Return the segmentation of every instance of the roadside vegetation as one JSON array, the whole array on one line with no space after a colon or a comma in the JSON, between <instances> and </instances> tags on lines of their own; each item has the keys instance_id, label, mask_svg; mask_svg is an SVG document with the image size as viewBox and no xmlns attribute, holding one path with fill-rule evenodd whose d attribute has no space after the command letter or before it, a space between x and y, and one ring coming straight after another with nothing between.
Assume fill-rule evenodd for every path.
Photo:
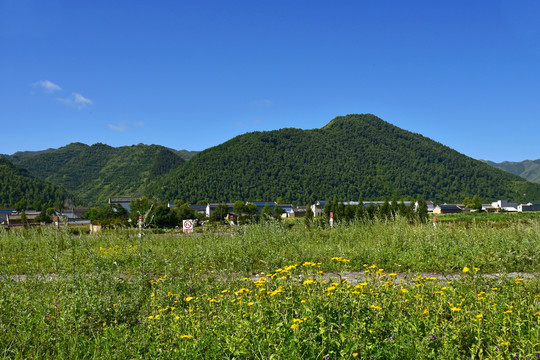
<instances>
[{"instance_id":1,"label":"roadside vegetation","mask_svg":"<svg viewBox=\"0 0 540 360\"><path fill-rule=\"evenodd\" d=\"M281 359L298 358L321 359L429 359L484 358L488 359L535 358L540 356L540 284L536 274L540 272L540 220L538 215L507 219L492 217L493 221L453 221L451 216L441 216L436 226L398 215L394 218L336 223L332 230L316 222L268 220L232 228L218 223L198 228L195 234L183 234L170 230L157 234L146 228L140 238L136 229L120 227L95 234L63 227L58 230L51 226L33 229L0 230L0 355L4 358L78 358Z\"/></svg>"}]
</instances>

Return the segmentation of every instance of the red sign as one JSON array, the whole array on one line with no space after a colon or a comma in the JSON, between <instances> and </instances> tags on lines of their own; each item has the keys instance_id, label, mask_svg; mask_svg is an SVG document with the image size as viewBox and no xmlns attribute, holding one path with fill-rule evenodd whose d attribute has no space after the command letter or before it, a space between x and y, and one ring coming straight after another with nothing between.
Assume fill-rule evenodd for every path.
<instances>
[{"instance_id":1,"label":"red sign","mask_svg":"<svg viewBox=\"0 0 540 360\"><path fill-rule=\"evenodd\" d=\"M193 231L193 220L183 220L183 232L188 233L194 232Z\"/></svg>"}]
</instances>

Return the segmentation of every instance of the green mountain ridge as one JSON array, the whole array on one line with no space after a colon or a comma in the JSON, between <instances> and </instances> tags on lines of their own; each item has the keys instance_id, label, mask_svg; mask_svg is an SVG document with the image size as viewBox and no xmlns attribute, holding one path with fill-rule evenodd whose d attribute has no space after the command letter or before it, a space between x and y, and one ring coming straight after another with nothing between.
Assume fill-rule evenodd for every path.
<instances>
[{"instance_id":1,"label":"green mountain ridge","mask_svg":"<svg viewBox=\"0 0 540 360\"><path fill-rule=\"evenodd\" d=\"M62 187L75 195L78 203L88 205L103 204L110 196L125 196L134 197L143 195L146 188L152 182L185 162L176 151L157 145L146 145L142 144L115 148L105 144L99 143L90 146L82 143L73 143L55 150L30 156L19 157L16 163L41 179Z\"/></svg>"},{"instance_id":2,"label":"green mountain ridge","mask_svg":"<svg viewBox=\"0 0 540 360\"><path fill-rule=\"evenodd\" d=\"M531 182L540 183L540 159L535 160L526 160L519 162L503 161L505 162L498 163L486 160L484 161L488 164L492 166L519 176Z\"/></svg>"},{"instance_id":3,"label":"green mountain ridge","mask_svg":"<svg viewBox=\"0 0 540 360\"><path fill-rule=\"evenodd\" d=\"M102 205L111 196L135 197L144 195L166 201L182 200L188 202L200 201L275 200L280 197L286 201L304 204L330 199L357 200L361 195L364 199L409 198L419 196L438 202L457 202L477 194L485 201L504 199L516 201L540 201L540 185L529 182L520 177L466 156L448 147L423 136L399 128L371 114L354 114L335 118L322 128L306 130L291 128L270 131L246 133L202 152L175 150L157 145L138 145L115 147L100 143L92 145L73 143L57 149L18 152L11 155L0 155L4 168L2 177L4 206L25 198L30 202L35 198L62 200L72 193L78 205ZM18 186L6 185L14 178L13 171L28 178L28 186L19 178L11 182ZM38 196L36 189L41 187L43 194Z\"/></svg>"},{"instance_id":4,"label":"green mountain ridge","mask_svg":"<svg viewBox=\"0 0 540 360\"><path fill-rule=\"evenodd\" d=\"M37 202L44 204L49 202L53 203L62 202L68 197L68 193L60 187L51 184L38 178L31 174L26 170L14 164L6 158L0 157L0 207L12 207L18 202L24 199L30 204Z\"/></svg>"},{"instance_id":5,"label":"green mountain ridge","mask_svg":"<svg viewBox=\"0 0 540 360\"><path fill-rule=\"evenodd\" d=\"M280 197L287 201L293 201L306 204L335 197L350 200L358 199L361 195L365 199L378 199L421 195L425 198L437 201L460 201L475 194L487 200L504 198L519 201L540 199L540 186L528 182L517 176L501 171L423 136L399 128L371 114L338 116L321 129L304 130L292 128L261 132L253 132L238 136L222 144L200 152L184 165L172 171L150 187L147 194L163 199L181 199L190 203L203 199L211 201L256 200L274 200Z\"/></svg>"}]
</instances>

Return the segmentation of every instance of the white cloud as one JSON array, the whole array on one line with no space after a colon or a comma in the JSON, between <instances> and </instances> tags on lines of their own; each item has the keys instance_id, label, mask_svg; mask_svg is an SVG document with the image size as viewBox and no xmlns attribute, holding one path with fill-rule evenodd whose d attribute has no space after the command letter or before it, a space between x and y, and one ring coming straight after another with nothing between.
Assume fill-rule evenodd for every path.
<instances>
[{"instance_id":1,"label":"white cloud","mask_svg":"<svg viewBox=\"0 0 540 360\"><path fill-rule=\"evenodd\" d=\"M62 89L59 85L55 84L48 80L42 80L34 83L31 85L34 87L43 89L45 92L49 93L62 90Z\"/></svg>"},{"instance_id":2,"label":"white cloud","mask_svg":"<svg viewBox=\"0 0 540 360\"><path fill-rule=\"evenodd\" d=\"M74 92L72 94L74 98L75 103L79 104L83 104L87 105L92 104L92 101L90 99L86 98L79 94Z\"/></svg>"},{"instance_id":3,"label":"white cloud","mask_svg":"<svg viewBox=\"0 0 540 360\"><path fill-rule=\"evenodd\" d=\"M92 104L93 103L91 99L86 98L80 94L75 92L73 92L71 97L65 98L57 98L57 101L69 106L75 107L79 109L81 109L88 105Z\"/></svg>"},{"instance_id":4,"label":"white cloud","mask_svg":"<svg viewBox=\"0 0 540 360\"><path fill-rule=\"evenodd\" d=\"M133 127L140 127L144 126L144 122L140 121L134 122L127 121L123 120L125 121L119 121L117 125L111 124L107 124L107 127L112 130L115 131L119 132L123 132Z\"/></svg>"}]
</instances>

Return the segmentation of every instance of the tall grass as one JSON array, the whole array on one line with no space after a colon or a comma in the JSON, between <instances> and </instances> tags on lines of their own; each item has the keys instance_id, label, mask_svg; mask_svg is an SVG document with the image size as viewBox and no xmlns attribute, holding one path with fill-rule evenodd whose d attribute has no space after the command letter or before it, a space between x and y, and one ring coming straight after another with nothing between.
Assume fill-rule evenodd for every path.
<instances>
[{"instance_id":1,"label":"tall grass","mask_svg":"<svg viewBox=\"0 0 540 360\"><path fill-rule=\"evenodd\" d=\"M196 235L164 234L146 234L141 239L133 229L117 229L94 234L75 234L69 229L46 228L15 231L0 230L0 356L4 358L165 358L355 358L401 359L430 358L489 358L532 357L539 353L540 282L535 279L485 277L483 273L539 272L540 221L533 219L526 222L510 222L498 227L485 222L466 224L412 225L405 221L339 225L332 230L279 223L248 225L230 232L228 228ZM338 279L346 271L368 272L365 284L349 284ZM424 272L462 274L450 284L416 274ZM416 281L400 282L393 273L409 273ZM258 282L248 278L254 274L266 279Z\"/></svg>"},{"instance_id":2,"label":"tall grass","mask_svg":"<svg viewBox=\"0 0 540 360\"><path fill-rule=\"evenodd\" d=\"M375 263L390 271L411 272L419 271L448 272L460 271L464 266L473 264L486 272L540 272L540 264L537 260L540 250L540 219L526 223L512 222L501 228L481 222L473 225L439 224L436 228L430 225L411 225L402 219L394 222L357 223L337 226L332 230L315 228L307 229L300 223L291 228L279 223L248 225L231 232L209 232L196 236L172 234L153 235L149 234L140 239L134 230L128 229L105 231L97 234L75 235L68 229L57 231L53 228L45 228L34 230L2 232L0 236L0 260L5 274L22 274L91 272L98 268L108 272L132 275L141 271L141 264L147 268L146 272L182 274L188 268L212 269L216 272L250 274L266 269L304 261L322 261L331 256L344 256L351 260L349 269L361 269L364 264Z\"/></svg>"}]
</instances>

